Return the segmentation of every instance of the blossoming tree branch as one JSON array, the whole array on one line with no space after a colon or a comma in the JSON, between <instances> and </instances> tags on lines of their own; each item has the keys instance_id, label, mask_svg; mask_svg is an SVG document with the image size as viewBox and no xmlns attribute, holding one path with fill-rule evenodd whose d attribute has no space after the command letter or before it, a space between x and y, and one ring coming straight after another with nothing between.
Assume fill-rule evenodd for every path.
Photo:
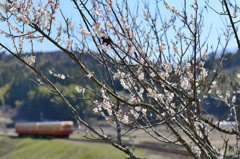
<instances>
[{"instance_id":1,"label":"blossoming tree branch","mask_svg":"<svg viewBox=\"0 0 240 159\"><path fill-rule=\"evenodd\" d=\"M132 1L102 0L72 0L68 2L71 9L66 11L61 5L62 1L58 0L39 1L27 0L7 0L0 2L0 17L1 23L7 25L6 29L0 27L0 33L5 38L11 40L12 44L6 44L3 39L0 43L1 49L11 54L31 69L40 77L39 84L53 92L61 98L66 105L66 109L71 110L80 127L84 127L91 136L105 141L127 154L132 159L140 157L134 155L133 151L127 147L123 140L125 135L136 130L142 130L158 142L170 143L183 146L194 158L225 158L229 147L228 141L224 138L222 147L216 147L209 137L212 132L217 133L236 136L236 150L233 155L239 155L240 150L239 146L240 129L238 88L225 92L219 89L219 80L224 74L226 48L232 36L240 48L238 29L240 7L236 1L230 0L215 1L223 8L215 8L207 2L203 3L196 0L189 1L183 0L181 9L168 4L167 0L145 1L134 1L136 5L134 10L130 8ZM54 76L66 81L69 76L73 77L76 75L67 75L55 73L51 70L45 75L38 66L38 58L34 53L34 46L45 41L53 44L73 61L79 68L82 77L90 79L99 90L95 92L95 98L87 99L84 94L92 89L75 82L81 100L90 100L92 104L88 106L98 115L103 117L112 127L116 128L116 137L112 138L105 135L103 127L99 132L81 118L69 100L48 77ZM227 28L218 28L222 31L216 39L216 48L210 50L209 41L202 36L203 32L210 32L204 28L204 18L203 14L207 9L216 12L216 16L225 16L229 22ZM213 120L206 108L208 97L226 105L229 109L217 121ZM90 54L94 60L97 72L94 72L82 58L82 54ZM232 130L225 129L220 126L220 121L227 117L233 121ZM32 50L32 54L24 54L24 43L30 43ZM209 51L213 51L209 67L205 66ZM166 136L160 131L158 127L165 127L170 133ZM221 47L221 55L216 54ZM233 62L234 58L226 60ZM121 89L117 88L117 84L121 86ZM217 108L217 104L210 107ZM149 4L154 2L154 7Z\"/></svg>"}]
</instances>

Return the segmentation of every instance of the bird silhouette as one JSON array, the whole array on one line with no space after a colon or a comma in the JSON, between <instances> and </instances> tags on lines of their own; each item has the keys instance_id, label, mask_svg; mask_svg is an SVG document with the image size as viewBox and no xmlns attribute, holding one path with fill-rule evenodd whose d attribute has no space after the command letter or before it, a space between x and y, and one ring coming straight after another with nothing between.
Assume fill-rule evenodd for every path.
<instances>
[{"instance_id":1,"label":"bird silhouette","mask_svg":"<svg viewBox=\"0 0 240 159\"><path fill-rule=\"evenodd\" d=\"M109 45L113 44L113 42L110 37L101 37L103 45L104 44Z\"/></svg>"}]
</instances>

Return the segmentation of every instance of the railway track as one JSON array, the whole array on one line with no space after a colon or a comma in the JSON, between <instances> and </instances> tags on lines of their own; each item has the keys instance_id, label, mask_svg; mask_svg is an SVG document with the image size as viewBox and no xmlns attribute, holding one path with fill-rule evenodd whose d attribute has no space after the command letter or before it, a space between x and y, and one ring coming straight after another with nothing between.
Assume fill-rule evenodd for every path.
<instances>
[{"instance_id":1,"label":"railway track","mask_svg":"<svg viewBox=\"0 0 240 159\"><path fill-rule=\"evenodd\" d=\"M135 149L143 149L147 151L155 154L159 154L168 156L176 158L176 157L182 159L193 159L193 158L187 151L176 149L168 148L157 146L153 146L141 144L135 144L134 146L132 144L127 143L126 146L133 149L133 146L134 148ZM82 142L89 142L96 143L109 144L106 142L102 141L88 140L78 139L74 139L68 138L70 139L65 139L63 140L68 140Z\"/></svg>"},{"instance_id":2,"label":"railway track","mask_svg":"<svg viewBox=\"0 0 240 159\"><path fill-rule=\"evenodd\" d=\"M172 148L167 148L162 146L150 145L139 144L135 144L134 147L137 148L143 149L153 153L158 154L164 155L175 158L184 159L193 159L193 157L186 151L180 149ZM94 140L88 140L78 139L74 139L68 138L70 139L64 139L67 140L77 141L86 142L99 143L108 144L107 142ZM239 159L238 157L228 156L224 158L227 159ZM132 144L128 144L128 143L125 145L131 148L132 146Z\"/></svg>"},{"instance_id":3,"label":"railway track","mask_svg":"<svg viewBox=\"0 0 240 159\"><path fill-rule=\"evenodd\" d=\"M173 154L175 156L183 157L183 159L192 159L193 157L186 151L178 149L167 148L159 146L155 146L140 144L135 144L133 145L129 143L127 143L126 146L130 147L128 148L133 148L134 146L134 150L136 148L138 148L150 151L155 153L159 153L164 154L162 153L169 154ZM81 142L85 142L100 143L107 144L109 143L102 141L92 140L76 139L71 138L67 139L63 139L66 140L77 141Z\"/></svg>"}]
</instances>

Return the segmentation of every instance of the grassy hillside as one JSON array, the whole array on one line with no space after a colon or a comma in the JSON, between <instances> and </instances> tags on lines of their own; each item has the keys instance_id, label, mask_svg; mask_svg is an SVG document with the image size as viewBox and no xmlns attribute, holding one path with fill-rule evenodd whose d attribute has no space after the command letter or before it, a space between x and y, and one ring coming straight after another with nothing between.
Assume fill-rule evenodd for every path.
<instances>
[{"instance_id":1,"label":"grassy hillside","mask_svg":"<svg viewBox=\"0 0 240 159\"><path fill-rule=\"evenodd\" d=\"M20 138L12 138L0 136L0 159L123 159L127 157L125 154L118 150L107 144L90 143L86 142L80 142L65 140L56 139L46 140L42 139ZM135 150L135 152L138 157L150 159L170 159L169 157L165 157L160 155L152 155L148 154L145 150Z\"/></svg>"},{"instance_id":2,"label":"grassy hillside","mask_svg":"<svg viewBox=\"0 0 240 159\"><path fill-rule=\"evenodd\" d=\"M70 110L66 109L65 105L58 97L53 94L49 93L44 87L40 87L36 84L39 77L35 75L32 71L15 59L12 56L0 53L0 118L2 114L9 114L2 111L10 108L15 111L15 115L8 115L16 120L36 121L43 120L73 120L72 114ZM36 68L45 74L53 83L57 85L58 89L61 90L66 97L79 112L80 115L86 120L93 120L94 114L90 105L89 101L79 100L82 96L74 89L78 84L80 89L82 85L87 86L95 90L94 85L85 77L80 69L73 62L70 58L60 52L53 52L51 53L36 53L38 63L36 64ZM92 59L90 55L84 54L82 57L87 64L88 62L88 67L94 67L91 61ZM60 79L49 73L49 70L56 74L63 74L67 77L64 80ZM87 98L93 96L93 93L86 91L84 96Z\"/></svg>"}]
</instances>

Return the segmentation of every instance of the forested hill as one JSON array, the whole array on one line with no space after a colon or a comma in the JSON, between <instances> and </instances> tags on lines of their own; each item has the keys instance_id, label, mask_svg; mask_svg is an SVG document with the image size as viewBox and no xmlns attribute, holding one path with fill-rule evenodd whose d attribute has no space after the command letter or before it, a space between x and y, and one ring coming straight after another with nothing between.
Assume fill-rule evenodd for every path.
<instances>
[{"instance_id":1,"label":"forested hill","mask_svg":"<svg viewBox=\"0 0 240 159\"><path fill-rule=\"evenodd\" d=\"M34 121L45 120L72 120L72 114L61 101L58 97L47 91L42 87L40 87L36 84L39 77L32 72L29 68L21 63L11 56L0 52L0 117L10 115L16 120ZM37 68L41 71L46 73L47 77L54 82L61 91L63 91L66 96L71 96L70 100L83 118L89 120L95 120L91 105L90 105L89 101L77 100L77 97L81 95L75 90L76 84L88 86L88 85L94 89L94 87L87 78L83 75L81 71L74 63L71 59L62 53L58 52L53 53L36 53ZM92 57L84 53L82 57L84 63L88 63L88 67L93 67ZM57 78L53 74L63 74L67 77L64 80ZM86 92L85 97L94 95L92 93ZM52 74L48 73L51 69ZM73 83L75 84L68 84Z\"/></svg>"},{"instance_id":2,"label":"forested hill","mask_svg":"<svg viewBox=\"0 0 240 159\"><path fill-rule=\"evenodd\" d=\"M0 52L0 118L4 116L9 116L16 120L32 121L49 120L73 120L73 115L56 95L50 93L36 84L39 77L37 76L28 68L11 56ZM76 84L87 86L95 89L94 85L89 80L69 57L60 52L53 52L51 53L36 53L37 59L37 68L46 74L49 79L54 82L61 91L66 95L73 105L84 119L94 121L98 119L95 115L92 110L93 109L90 101L78 100L82 97L76 90ZM238 80L235 77L237 73L240 73L240 56L235 61L228 64L225 70L225 74L232 76L234 81ZM217 108L211 106L216 103L211 99L209 99L206 106L209 111L216 116L220 115L226 107L220 106ZM88 64L88 67L94 68L94 64L91 56L87 54L82 55L83 62ZM56 77L53 74L63 74L67 77L63 80ZM211 60L213 55L213 53L205 64L210 69ZM84 97L93 97L94 93L86 92ZM226 82L222 78L222 89L225 89ZM229 54L225 55L230 58L233 54ZM92 71L96 73L97 69ZM229 61L225 61L226 65ZM51 70L52 74L48 72ZM217 65L216 61L215 65Z\"/></svg>"}]
</instances>

